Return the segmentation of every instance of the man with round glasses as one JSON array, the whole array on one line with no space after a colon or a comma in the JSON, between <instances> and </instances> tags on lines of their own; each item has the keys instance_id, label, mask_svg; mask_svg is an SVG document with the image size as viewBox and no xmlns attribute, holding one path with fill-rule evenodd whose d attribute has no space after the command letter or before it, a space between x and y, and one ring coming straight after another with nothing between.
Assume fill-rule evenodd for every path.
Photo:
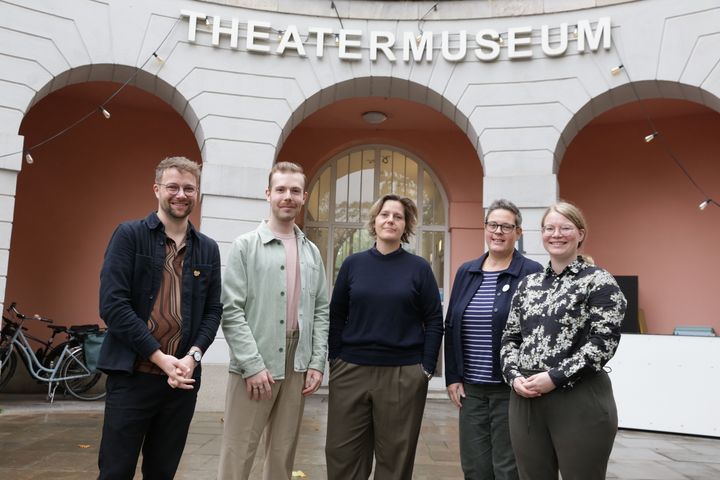
<instances>
[{"instance_id":1,"label":"man with round glasses","mask_svg":"<svg viewBox=\"0 0 720 480\"><path fill-rule=\"evenodd\" d=\"M143 478L172 479L183 451L200 384L200 362L203 354L214 340L222 312L219 250L215 241L197 231L188 218L197 203L200 165L183 157L171 157L160 162L156 169L154 192L158 200L158 209L143 219L124 223L118 226L109 242L101 272L100 313L108 328L97 367L108 374L105 413L98 463L100 471L99 479L133 479L141 448L143 455Z\"/></svg>"}]
</instances>

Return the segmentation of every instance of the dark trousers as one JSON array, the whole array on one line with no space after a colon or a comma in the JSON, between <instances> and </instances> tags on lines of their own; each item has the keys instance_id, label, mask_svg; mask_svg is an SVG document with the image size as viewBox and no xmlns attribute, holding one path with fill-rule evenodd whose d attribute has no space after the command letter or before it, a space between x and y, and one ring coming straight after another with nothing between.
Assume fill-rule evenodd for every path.
<instances>
[{"instance_id":1,"label":"dark trousers","mask_svg":"<svg viewBox=\"0 0 720 480\"><path fill-rule=\"evenodd\" d=\"M459 418L459 431L461 464L466 480L518 480L518 475L511 443L508 419L510 388L505 384L464 384L465 397L462 401Z\"/></svg>"},{"instance_id":2,"label":"dark trousers","mask_svg":"<svg viewBox=\"0 0 720 480\"><path fill-rule=\"evenodd\" d=\"M100 473L98 478L102 480L133 480L141 448L143 455L142 471L144 480L165 480L174 478L184 447L190 423L194 412L199 384L197 380L193 390L172 389L167 383L167 376L139 373L131 375L110 374L106 386L107 391L103 429L98 462Z\"/></svg>"},{"instance_id":3,"label":"dark trousers","mask_svg":"<svg viewBox=\"0 0 720 480\"><path fill-rule=\"evenodd\" d=\"M525 480L557 480L559 470L564 480L605 480L607 466L617 430L618 418L610 380L605 371L585 378L570 391L556 390L537 398L527 399L512 392L510 403L510 431L520 479Z\"/></svg>"},{"instance_id":4,"label":"dark trousers","mask_svg":"<svg viewBox=\"0 0 720 480\"><path fill-rule=\"evenodd\" d=\"M401 366L371 366L357 365L337 360L330 371L326 449L328 480L367 480L372 470L373 454L375 458L375 480L411 480L417 445L427 393L428 381L420 364Z\"/></svg>"}]
</instances>

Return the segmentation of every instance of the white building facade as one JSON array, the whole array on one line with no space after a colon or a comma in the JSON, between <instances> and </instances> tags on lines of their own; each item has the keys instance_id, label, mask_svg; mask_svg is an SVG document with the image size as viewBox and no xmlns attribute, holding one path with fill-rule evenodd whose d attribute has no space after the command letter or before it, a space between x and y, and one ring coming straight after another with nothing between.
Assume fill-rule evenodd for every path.
<instances>
[{"instance_id":1,"label":"white building facade","mask_svg":"<svg viewBox=\"0 0 720 480\"><path fill-rule=\"evenodd\" d=\"M673 98L692 101L720 113L720 0L576 0L466 0L437 2L343 1L287 0L172 1L168 0L11 0L0 3L0 291L4 292L13 224L17 174L28 166L24 160L29 147L18 132L26 113L47 95L71 84L93 81L125 82L158 96L180 114L195 135L203 161L201 231L219 241L224 261L233 238L253 228L268 213L262 187L281 147L297 125L318 110L342 99L373 96L404 99L426 105L448 117L467 137L482 164L484 204L498 197L514 198L525 218L524 250L535 259L546 260L538 228L541 212L559 198L557 170L569 143L586 124L605 111L638 98ZM208 409L223 405L226 349L220 337L208 355L203 395ZM443 378L436 378L432 387L443 390Z\"/></svg>"}]
</instances>

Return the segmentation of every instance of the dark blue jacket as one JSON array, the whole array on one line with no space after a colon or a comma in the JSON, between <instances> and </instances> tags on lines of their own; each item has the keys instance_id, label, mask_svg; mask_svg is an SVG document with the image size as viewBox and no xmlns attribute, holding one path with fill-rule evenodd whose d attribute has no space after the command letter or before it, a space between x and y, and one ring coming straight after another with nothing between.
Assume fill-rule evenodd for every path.
<instances>
[{"instance_id":1,"label":"dark blue jacket","mask_svg":"<svg viewBox=\"0 0 720 480\"><path fill-rule=\"evenodd\" d=\"M463 352L461 336L462 320L465 309L482 283L483 275L482 266L488 254L487 253L479 258L464 264L457 271L452 289L445 322L445 357L446 369L445 376L447 385L463 382ZM510 265L507 270L499 275L498 280L492 320L493 380L503 381L499 360L500 342L510 309L511 300L519 282L527 275L544 270L541 264L525 257L515 250Z\"/></svg>"},{"instance_id":2,"label":"dark blue jacket","mask_svg":"<svg viewBox=\"0 0 720 480\"><path fill-rule=\"evenodd\" d=\"M146 326L160 287L165 255L166 236L163 225L154 211L144 219L120 224L114 232L107 248L100 276L100 315L108 327L98 363L98 368L107 373L132 373L138 357L145 359L161 346ZM178 352L163 352L181 357L194 345L206 351L215 338L223 309L220 300L221 285L219 249L215 241L200 233L190 223L186 239L186 251L183 266L181 301L182 323L182 342ZM199 378L200 370L199 366L195 370L194 376Z\"/></svg>"}]
</instances>

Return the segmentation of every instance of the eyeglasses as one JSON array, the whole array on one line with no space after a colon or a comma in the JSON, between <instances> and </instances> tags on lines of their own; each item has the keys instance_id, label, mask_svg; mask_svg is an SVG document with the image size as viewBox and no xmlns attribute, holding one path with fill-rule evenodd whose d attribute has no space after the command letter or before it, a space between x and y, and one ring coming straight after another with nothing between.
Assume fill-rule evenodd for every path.
<instances>
[{"instance_id":1,"label":"eyeglasses","mask_svg":"<svg viewBox=\"0 0 720 480\"><path fill-rule=\"evenodd\" d=\"M550 225L544 225L541 230L543 234L548 235L553 235L557 231L559 231L561 235L568 235L574 231L577 227L570 225L563 225L558 227Z\"/></svg>"},{"instance_id":2,"label":"eyeglasses","mask_svg":"<svg viewBox=\"0 0 720 480\"><path fill-rule=\"evenodd\" d=\"M496 222L485 222L485 226L487 230L493 233L497 232L499 228L501 232L505 234L508 234L514 231L518 226L511 224L500 224Z\"/></svg>"},{"instance_id":3,"label":"eyeglasses","mask_svg":"<svg viewBox=\"0 0 720 480\"><path fill-rule=\"evenodd\" d=\"M189 197L194 196L198 190L196 186L190 185L186 185L181 187L177 184L164 184L158 183L157 185L163 186L167 192L171 195L177 195L182 187L183 194Z\"/></svg>"}]
</instances>

